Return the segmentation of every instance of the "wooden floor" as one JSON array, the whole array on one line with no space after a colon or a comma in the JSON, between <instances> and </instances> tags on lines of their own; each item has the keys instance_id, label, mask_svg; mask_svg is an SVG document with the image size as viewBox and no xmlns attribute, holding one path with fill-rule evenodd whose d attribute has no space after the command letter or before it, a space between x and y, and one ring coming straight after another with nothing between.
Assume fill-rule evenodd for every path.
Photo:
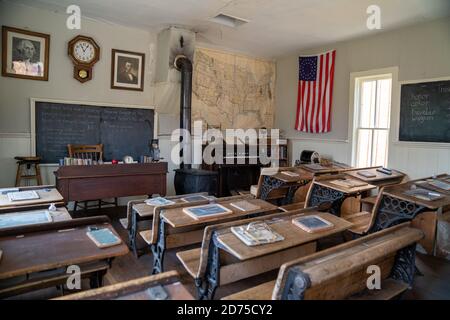
<instances>
[{"instance_id":1,"label":"wooden floor","mask_svg":"<svg viewBox=\"0 0 450 320\"><path fill-rule=\"evenodd\" d=\"M423 276L416 276L414 288L403 296L404 299L421 299L425 300L436 299L441 299L450 300L450 261L429 256L417 253L416 264ZM112 284L145 276L150 275L152 262L151 254L149 252L137 259L130 253L125 256L117 258L113 261L113 265L105 277L105 285ZM221 287L216 292L215 300L225 296L273 279L276 277L278 270ZM175 255L178 249L168 250L164 261L166 270L177 270L182 276L182 282L186 284L191 293L196 296L195 286L191 277L187 274ZM127 233L117 220L126 216L125 207L119 207L117 208L105 208L100 212L93 210L86 214L78 214L74 218L86 216L104 214L109 216L112 220L115 228L125 242L127 239ZM62 291L55 288L50 288L14 297L11 299L47 299L62 295ZM332 242L340 241L341 237L318 244L323 248L328 247ZM88 280L82 284L83 289L88 288ZM139 246L146 247L141 239ZM198 247L198 244L191 247Z\"/></svg>"}]
</instances>

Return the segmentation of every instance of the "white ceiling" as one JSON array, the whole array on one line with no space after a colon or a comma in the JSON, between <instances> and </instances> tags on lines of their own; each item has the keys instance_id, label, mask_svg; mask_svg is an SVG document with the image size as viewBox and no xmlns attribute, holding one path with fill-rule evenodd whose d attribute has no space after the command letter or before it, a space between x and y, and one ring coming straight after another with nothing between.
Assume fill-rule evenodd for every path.
<instances>
[{"instance_id":1,"label":"white ceiling","mask_svg":"<svg viewBox=\"0 0 450 320\"><path fill-rule=\"evenodd\" d=\"M267 58L273 58L295 52L303 49L335 42L372 33L366 26L367 15L366 10L369 5L376 4L381 7L382 31L450 15L450 0L233 0L71 0L16 0L13 2L65 13L66 7L71 4L78 4L84 16L148 30L160 29L172 25L183 26L198 32L197 41L207 45L225 48ZM207 20L220 12L239 17L251 22L236 28L218 25Z\"/></svg>"}]
</instances>

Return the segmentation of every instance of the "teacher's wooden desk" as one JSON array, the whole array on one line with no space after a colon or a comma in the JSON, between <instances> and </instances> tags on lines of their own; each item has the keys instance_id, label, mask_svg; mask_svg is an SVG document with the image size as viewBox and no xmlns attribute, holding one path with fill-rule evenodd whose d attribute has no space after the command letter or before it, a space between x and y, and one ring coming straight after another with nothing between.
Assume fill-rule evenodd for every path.
<instances>
[{"instance_id":1,"label":"teacher's wooden desk","mask_svg":"<svg viewBox=\"0 0 450 320\"><path fill-rule=\"evenodd\" d=\"M86 201L96 199L101 199L156 194L165 195L166 189L167 162L158 162L156 163L120 164L86 165L72 166L62 166L55 172L57 188L64 198L65 202L72 201Z\"/></svg>"}]
</instances>

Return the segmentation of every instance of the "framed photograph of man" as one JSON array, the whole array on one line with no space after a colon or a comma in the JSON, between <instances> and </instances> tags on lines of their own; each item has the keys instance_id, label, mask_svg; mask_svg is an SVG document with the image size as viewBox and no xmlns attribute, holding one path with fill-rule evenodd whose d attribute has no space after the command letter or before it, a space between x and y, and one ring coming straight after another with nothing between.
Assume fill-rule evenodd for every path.
<instances>
[{"instance_id":1,"label":"framed photograph of man","mask_svg":"<svg viewBox=\"0 0 450 320\"><path fill-rule=\"evenodd\" d=\"M2 26L2 76L37 80L48 81L49 59L49 55L50 35L6 26Z\"/></svg>"},{"instance_id":2,"label":"framed photograph of man","mask_svg":"<svg viewBox=\"0 0 450 320\"><path fill-rule=\"evenodd\" d=\"M111 83L111 89L117 89L132 90L143 91L144 85L145 54L120 50L112 49Z\"/></svg>"}]
</instances>

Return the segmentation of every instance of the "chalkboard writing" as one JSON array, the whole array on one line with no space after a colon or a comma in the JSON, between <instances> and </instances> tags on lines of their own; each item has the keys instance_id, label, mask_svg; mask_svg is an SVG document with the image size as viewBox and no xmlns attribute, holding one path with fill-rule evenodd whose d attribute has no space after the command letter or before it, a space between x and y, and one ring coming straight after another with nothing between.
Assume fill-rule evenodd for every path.
<instances>
[{"instance_id":1,"label":"chalkboard writing","mask_svg":"<svg viewBox=\"0 0 450 320\"><path fill-rule=\"evenodd\" d=\"M58 163L60 159L68 156L67 144L104 144L104 160L109 161L113 159L121 160L126 155L131 155L136 161L140 156L149 154L149 145L154 134L154 110L148 109L84 105L35 101L36 154L41 157L43 163Z\"/></svg>"},{"instance_id":2,"label":"chalkboard writing","mask_svg":"<svg viewBox=\"0 0 450 320\"><path fill-rule=\"evenodd\" d=\"M432 142L450 143L450 81L436 81L432 82L428 82L402 85L401 92L400 120L399 139L401 141Z\"/></svg>"}]
</instances>

